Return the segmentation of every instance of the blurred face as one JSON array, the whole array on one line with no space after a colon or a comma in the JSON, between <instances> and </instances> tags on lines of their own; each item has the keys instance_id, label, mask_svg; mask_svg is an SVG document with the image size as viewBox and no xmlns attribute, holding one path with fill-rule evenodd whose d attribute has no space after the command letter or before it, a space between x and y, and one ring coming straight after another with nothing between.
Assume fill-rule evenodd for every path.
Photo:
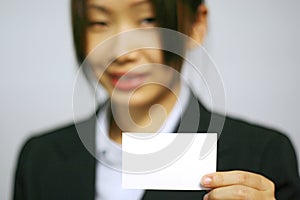
<instances>
[{"instance_id":1,"label":"blurred face","mask_svg":"<svg viewBox=\"0 0 300 200\"><path fill-rule=\"evenodd\" d=\"M155 13L150 2L146 0L88 0L87 10L89 23L86 34L87 38L87 53L89 62L90 62L94 72L101 83L107 91L113 101L117 103L128 103L132 106L145 106L159 103L169 95L171 95L170 89L172 90L178 86L178 82L175 75L176 71L169 67L163 67L163 56L162 52L159 48L161 44L159 35L151 29L147 30L139 30L142 28L152 28L157 26ZM158 48L142 48L149 45L154 46Z\"/></svg>"}]
</instances>

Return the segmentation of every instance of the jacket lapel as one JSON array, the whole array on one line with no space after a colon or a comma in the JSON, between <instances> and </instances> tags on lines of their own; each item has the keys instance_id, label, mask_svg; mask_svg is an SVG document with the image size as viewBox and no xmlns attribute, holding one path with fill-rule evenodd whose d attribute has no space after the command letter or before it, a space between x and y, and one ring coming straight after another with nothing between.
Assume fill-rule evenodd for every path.
<instances>
[{"instance_id":1,"label":"jacket lapel","mask_svg":"<svg viewBox=\"0 0 300 200\"><path fill-rule=\"evenodd\" d=\"M182 116L181 120L178 121L176 131L178 133L190 133L194 132L203 133L207 132L211 115L201 104L198 100L196 96L191 93L191 94L187 108ZM206 191L187 191L155 190L146 190L142 199L143 200L153 200L151 199L159 200L163 200L167 199L178 200L186 199L195 200L202 199Z\"/></svg>"},{"instance_id":2,"label":"jacket lapel","mask_svg":"<svg viewBox=\"0 0 300 200\"><path fill-rule=\"evenodd\" d=\"M96 116L96 114L87 121L77 124L69 134L77 139L69 145L68 140L59 142L58 147L64 156L64 161L53 165L51 169L45 177L52 177L44 185L45 191L53 191L50 195L49 192L46 199L75 199L95 200L95 178L96 160L93 156L95 152L95 138ZM210 118L209 112L199 103L197 98L193 95L191 95L188 106L182 118L178 123L177 132L195 132L196 129L199 132L206 132ZM142 199L144 200L153 199L159 200L162 199L200 199L205 193L205 191L176 191L146 190ZM48 186L53 189L47 190ZM56 197L55 194L59 194ZM194 108L199 108L198 110Z\"/></svg>"},{"instance_id":3,"label":"jacket lapel","mask_svg":"<svg viewBox=\"0 0 300 200\"><path fill-rule=\"evenodd\" d=\"M59 141L56 145L55 149L59 152L56 154L61 156L56 163L49 163L49 167L45 171L45 179L42 181L43 185L41 185L42 191L42 199L54 199L58 200L67 199L71 199L75 200L77 199L94 200L95 196L95 167L96 165L95 158L90 154L94 152L95 146L95 116L86 121L78 124L68 130L68 137L64 137L64 141Z\"/></svg>"}]
</instances>

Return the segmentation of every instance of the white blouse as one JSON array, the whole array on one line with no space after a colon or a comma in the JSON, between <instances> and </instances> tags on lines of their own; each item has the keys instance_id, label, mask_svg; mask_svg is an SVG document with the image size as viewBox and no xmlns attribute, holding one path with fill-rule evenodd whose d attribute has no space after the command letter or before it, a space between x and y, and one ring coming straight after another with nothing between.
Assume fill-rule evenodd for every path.
<instances>
[{"instance_id":1,"label":"white blouse","mask_svg":"<svg viewBox=\"0 0 300 200\"><path fill-rule=\"evenodd\" d=\"M124 189L122 187L122 154L121 145L109 139L109 134L110 114L109 110L110 106L108 102L99 112L96 125L96 153L98 154L98 158L101 158L97 161L96 172L96 200L140 200L144 194L144 190ZM179 99L170 113L168 118L158 132L170 133L175 131L178 122L183 112L187 107L188 101L190 95L190 91L186 84L181 80Z\"/></svg>"}]
</instances>

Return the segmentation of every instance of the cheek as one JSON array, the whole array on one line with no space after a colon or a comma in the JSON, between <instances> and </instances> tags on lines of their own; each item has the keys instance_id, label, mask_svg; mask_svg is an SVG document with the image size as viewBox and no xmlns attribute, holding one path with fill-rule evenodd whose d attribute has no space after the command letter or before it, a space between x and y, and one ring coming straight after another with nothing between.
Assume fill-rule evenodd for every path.
<instances>
[{"instance_id":1,"label":"cheek","mask_svg":"<svg viewBox=\"0 0 300 200\"><path fill-rule=\"evenodd\" d=\"M161 60L155 60L157 61L153 63L148 65L147 66L150 75L149 76L146 80L147 85L157 86L169 87L171 82L175 79L176 75L176 74L180 74L178 72L171 67L170 67L166 65L162 64L162 62L158 62Z\"/></svg>"},{"instance_id":2,"label":"cheek","mask_svg":"<svg viewBox=\"0 0 300 200\"><path fill-rule=\"evenodd\" d=\"M103 34L101 34L87 30L86 37L86 55L87 55L95 48L107 38L108 37Z\"/></svg>"},{"instance_id":3,"label":"cheek","mask_svg":"<svg viewBox=\"0 0 300 200\"><path fill-rule=\"evenodd\" d=\"M153 50L146 50L147 55L151 73L151 77L149 77L148 82L152 85L156 87L153 87L159 90L157 86L160 85L160 87L163 87L171 89L175 80L180 77L180 73L171 66L164 64L163 54L162 50L158 50L157 49Z\"/></svg>"},{"instance_id":4,"label":"cheek","mask_svg":"<svg viewBox=\"0 0 300 200\"><path fill-rule=\"evenodd\" d=\"M144 49L144 54L147 59L149 63L160 64L164 64L163 57L163 53L161 49L146 49L145 51Z\"/></svg>"},{"instance_id":5,"label":"cheek","mask_svg":"<svg viewBox=\"0 0 300 200\"><path fill-rule=\"evenodd\" d=\"M111 86L110 81L109 77L104 73L100 75L100 74L98 75L97 73L96 75L98 79L100 84L104 86L107 90L111 89L110 84Z\"/></svg>"},{"instance_id":6,"label":"cheek","mask_svg":"<svg viewBox=\"0 0 300 200\"><path fill-rule=\"evenodd\" d=\"M158 85L162 85L160 86L171 89L173 86L174 81L176 81L180 74L175 70L171 67L167 66L162 66L164 67L158 67L158 68L154 70L152 78L152 80L150 80Z\"/></svg>"},{"instance_id":7,"label":"cheek","mask_svg":"<svg viewBox=\"0 0 300 200\"><path fill-rule=\"evenodd\" d=\"M85 55L88 56L92 50L96 47L97 43L98 43L95 36L88 31L87 30L86 37L86 44L85 51L86 49Z\"/></svg>"},{"instance_id":8,"label":"cheek","mask_svg":"<svg viewBox=\"0 0 300 200\"><path fill-rule=\"evenodd\" d=\"M95 75L98 79L102 78L102 76L105 76L105 70L108 68L111 61L109 47L105 46L105 44L94 41L89 41L89 45L88 43L87 48L88 46L87 51L88 53L86 57L86 61L88 62L88 67L91 67ZM105 81L107 79L106 77Z\"/></svg>"},{"instance_id":9,"label":"cheek","mask_svg":"<svg viewBox=\"0 0 300 200\"><path fill-rule=\"evenodd\" d=\"M87 31L86 38L86 50L85 54L87 59L89 60L90 64L93 64L93 67L99 67L99 66L103 67L107 64L110 57L110 53L109 49L111 49L113 45L107 42L103 42L105 41L107 37L106 34L92 33L94 32Z\"/></svg>"}]
</instances>

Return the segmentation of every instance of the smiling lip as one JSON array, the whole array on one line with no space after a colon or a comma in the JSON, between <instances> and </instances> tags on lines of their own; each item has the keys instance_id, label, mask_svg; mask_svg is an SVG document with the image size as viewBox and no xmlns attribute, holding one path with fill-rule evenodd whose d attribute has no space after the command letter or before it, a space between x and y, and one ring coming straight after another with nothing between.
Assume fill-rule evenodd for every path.
<instances>
[{"instance_id":1,"label":"smiling lip","mask_svg":"<svg viewBox=\"0 0 300 200\"><path fill-rule=\"evenodd\" d=\"M144 83L147 76L147 74L146 73L142 73L124 72L112 72L114 73L109 73L111 82L113 84L114 88L119 90L128 91L135 89Z\"/></svg>"}]
</instances>

